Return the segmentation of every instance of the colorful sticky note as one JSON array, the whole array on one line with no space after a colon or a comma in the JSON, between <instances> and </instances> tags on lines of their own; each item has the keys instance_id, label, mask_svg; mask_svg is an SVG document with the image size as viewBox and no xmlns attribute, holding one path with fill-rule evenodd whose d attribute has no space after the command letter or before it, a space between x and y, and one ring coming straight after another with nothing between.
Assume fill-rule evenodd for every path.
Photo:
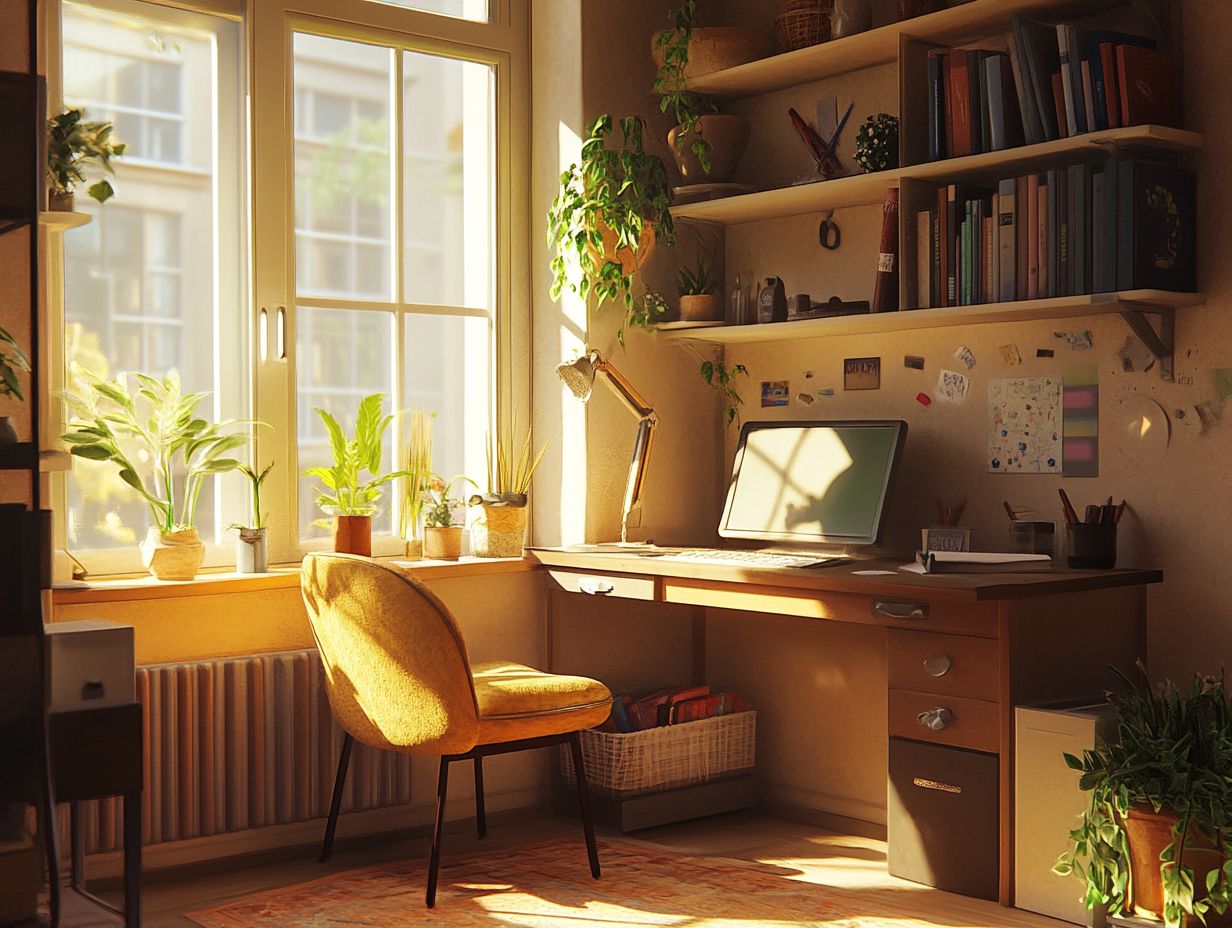
<instances>
[{"instance_id":1,"label":"colorful sticky note","mask_svg":"<svg viewBox=\"0 0 1232 928\"><path fill-rule=\"evenodd\" d=\"M1099 470L1099 377L1097 364L1067 365L1064 374L1063 474L1072 477L1097 477Z\"/></svg>"}]
</instances>

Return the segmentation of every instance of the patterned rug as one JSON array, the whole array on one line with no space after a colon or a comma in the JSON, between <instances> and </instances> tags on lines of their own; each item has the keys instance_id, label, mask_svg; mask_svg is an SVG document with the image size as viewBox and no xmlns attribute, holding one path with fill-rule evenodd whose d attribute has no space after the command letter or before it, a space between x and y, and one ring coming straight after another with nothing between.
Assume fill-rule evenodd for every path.
<instances>
[{"instance_id":1,"label":"patterned rug","mask_svg":"<svg viewBox=\"0 0 1232 928\"><path fill-rule=\"evenodd\" d=\"M337 928L348 925L381 928L428 925L456 928L646 928L653 925L674 928L800 928L805 925L832 928L931 928L932 924L886 906L871 905L868 896L791 879L798 871L717 858L674 854L617 839L600 842L603 880L592 881L581 841L560 840L499 853L477 854L442 861L436 909L424 908L425 860L417 859L335 874L315 881L258 894L187 916L205 928Z\"/></svg>"}]
</instances>

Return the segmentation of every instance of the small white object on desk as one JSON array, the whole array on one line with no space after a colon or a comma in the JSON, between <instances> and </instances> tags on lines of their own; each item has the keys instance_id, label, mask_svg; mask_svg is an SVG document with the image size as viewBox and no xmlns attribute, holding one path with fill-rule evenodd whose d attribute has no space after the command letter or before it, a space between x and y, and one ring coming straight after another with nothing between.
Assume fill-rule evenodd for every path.
<instances>
[{"instance_id":1,"label":"small white object on desk","mask_svg":"<svg viewBox=\"0 0 1232 928\"><path fill-rule=\"evenodd\" d=\"M988 573L1044 571L1052 568L1052 559L1049 555L990 552L931 551L918 553L916 562L900 566L899 570L922 574L953 573Z\"/></svg>"}]
</instances>

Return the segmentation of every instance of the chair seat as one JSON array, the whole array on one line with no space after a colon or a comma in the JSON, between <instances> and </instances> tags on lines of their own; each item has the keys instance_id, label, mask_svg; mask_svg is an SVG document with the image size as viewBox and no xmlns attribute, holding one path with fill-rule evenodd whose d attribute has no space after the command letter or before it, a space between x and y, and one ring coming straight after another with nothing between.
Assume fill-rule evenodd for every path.
<instances>
[{"instance_id":1,"label":"chair seat","mask_svg":"<svg viewBox=\"0 0 1232 928\"><path fill-rule=\"evenodd\" d=\"M610 712L612 696L608 688L598 681L586 677L550 674L512 662L486 662L471 667L479 713L479 744L491 744L559 734L590 728L606 720Z\"/></svg>"}]
</instances>

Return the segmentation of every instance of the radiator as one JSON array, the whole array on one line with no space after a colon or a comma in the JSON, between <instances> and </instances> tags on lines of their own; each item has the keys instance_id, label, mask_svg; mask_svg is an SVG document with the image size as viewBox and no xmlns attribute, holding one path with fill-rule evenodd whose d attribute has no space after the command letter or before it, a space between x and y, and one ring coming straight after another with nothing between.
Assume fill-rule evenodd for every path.
<instances>
[{"instance_id":1,"label":"radiator","mask_svg":"<svg viewBox=\"0 0 1232 928\"><path fill-rule=\"evenodd\" d=\"M326 817L343 733L329 710L320 662L315 649L214 661L138 666L137 691L145 716L144 746L143 841L148 845ZM355 744L342 805L343 812L404 804L411 798L410 757ZM120 800L83 803L82 829L87 853L105 852L122 847Z\"/></svg>"}]
</instances>

